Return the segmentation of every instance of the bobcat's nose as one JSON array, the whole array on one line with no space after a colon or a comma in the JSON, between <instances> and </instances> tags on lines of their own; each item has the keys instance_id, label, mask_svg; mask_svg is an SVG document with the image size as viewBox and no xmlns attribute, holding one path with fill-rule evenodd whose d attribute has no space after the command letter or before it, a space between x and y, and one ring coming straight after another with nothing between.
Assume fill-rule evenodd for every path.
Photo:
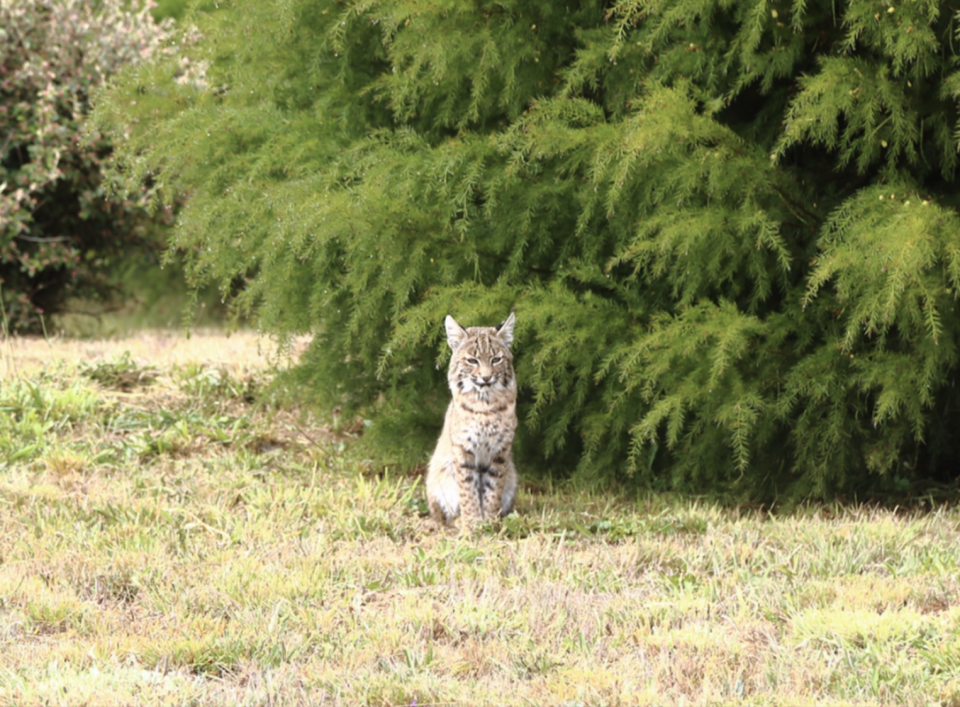
<instances>
[{"instance_id":1,"label":"bobcat's nose","mask_svg":"<svg viewBox=\"0 0 960 707\"><path fill-rule=\"evenodd\" d=\"M480 377L482 378L482 379L485 383L489 383L492 377L492 375L484 375Z\"/></svg>"}]
</instances>

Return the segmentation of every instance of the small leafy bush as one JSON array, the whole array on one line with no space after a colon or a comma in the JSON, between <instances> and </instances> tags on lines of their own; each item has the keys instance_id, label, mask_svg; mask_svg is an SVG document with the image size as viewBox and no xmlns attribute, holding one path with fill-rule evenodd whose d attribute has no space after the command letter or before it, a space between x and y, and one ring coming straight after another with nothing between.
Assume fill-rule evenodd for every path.
<instances>
[{"instance_id":1,"label":"small leafy bush","mask_svg":"<svg viewBox=\"0 0 960 707\"><path fill-rule=\"evenodd\" d=\"M162 50L170 26L153 21L146 1L109 0L93 3L82 0L5 0L0 3L0 283L9 324L15 330L38 330L41 314L61 311L67 297L99 298L112 293L108 272L126 257L151 257L159 250L161 224L170 217L167 209L154 219L146 207L145 187L141 195L114 196L100 169L112 152L109 142L96 132L84 137L81 130L93 93L117 68L137 63Z\"/></svg>"}]
</instances>

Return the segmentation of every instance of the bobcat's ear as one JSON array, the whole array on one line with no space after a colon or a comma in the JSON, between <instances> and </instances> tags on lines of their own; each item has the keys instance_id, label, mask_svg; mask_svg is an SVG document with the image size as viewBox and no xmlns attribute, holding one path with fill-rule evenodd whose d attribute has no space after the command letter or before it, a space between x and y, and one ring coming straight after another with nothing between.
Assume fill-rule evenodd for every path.
<instances>
[{"instance_id":1,"label":"bobcat's ear","mask_svg":"<svg viewBox=\"0 0 960 707\"><path fill-rule=\"evenodd\" d=\"M504 321L497 325L497 335L503 344L509 348L512 343L513 339L515 320L515 316L512 312L509 317Z\"/></svg>"},{"instance_id":2,"label":"bobcat's ear","mask_svg":"<svg viewBox=\"0 0 960 707\"><path fill-rule=\"evenodd\" d=\"M466 332L451 316L447 315L444 321L447 337L447 342L451 349L455 351L461 344L467 335Z\"/></svg>"}]
</instances>

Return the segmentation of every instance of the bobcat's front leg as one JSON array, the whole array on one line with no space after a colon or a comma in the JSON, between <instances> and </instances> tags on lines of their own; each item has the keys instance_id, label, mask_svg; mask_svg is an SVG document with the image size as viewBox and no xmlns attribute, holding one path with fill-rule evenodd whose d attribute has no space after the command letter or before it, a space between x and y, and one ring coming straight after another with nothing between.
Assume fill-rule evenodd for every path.
<instances>
[{"instance_id":1,"label":"bobcat's front leg","mask_svg":"<svg viewBox=\"0 0 960 707\"><path fill-rule=\"evenodd\" d=\"M463 523L471 523L483 520L484 516L480 493L481 475L477 464L475 455L460 445L455 445L456 476L460 500L461 516Z\"/></svg>"},{"instance_id":2,"label":"bobcat's front leg","mask_svg":"<svg viewBox=\"0 0 960 707\"><path fill-rule=\"evenodd\" d=\"M490 465L483 469L479 479L480 487L482 514L485 520L497 521L501 516L501 507L505 484L509 469L510 450L508 448L494 456Z\"/></svg>"}]
</instances>

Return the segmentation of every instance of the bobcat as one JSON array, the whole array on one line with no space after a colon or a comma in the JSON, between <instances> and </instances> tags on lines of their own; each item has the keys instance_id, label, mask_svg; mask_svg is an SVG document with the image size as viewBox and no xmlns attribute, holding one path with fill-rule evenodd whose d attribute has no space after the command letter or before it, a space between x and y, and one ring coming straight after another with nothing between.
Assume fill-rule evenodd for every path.
<instances>
[{"instance_id":1,"label":"bobcat","mask_svg":"<svg viewBox=\"0 0 960 707\"><path fill-rule=\"evenodd\" d=\"M513 339L515 318L512 314L497 327L472 327L464 330L450 315L445 318L447 340L452 352L448 375L452 399L448 407L442 432L428 467L426 489L431 516L440 523L447 524L462 513L464 522L488 520L507 515L512 511L517 489L517 478L512 456L512 444L517 423L516 410L517 387L509 347Z\"/></svg>"}]
</instances>

